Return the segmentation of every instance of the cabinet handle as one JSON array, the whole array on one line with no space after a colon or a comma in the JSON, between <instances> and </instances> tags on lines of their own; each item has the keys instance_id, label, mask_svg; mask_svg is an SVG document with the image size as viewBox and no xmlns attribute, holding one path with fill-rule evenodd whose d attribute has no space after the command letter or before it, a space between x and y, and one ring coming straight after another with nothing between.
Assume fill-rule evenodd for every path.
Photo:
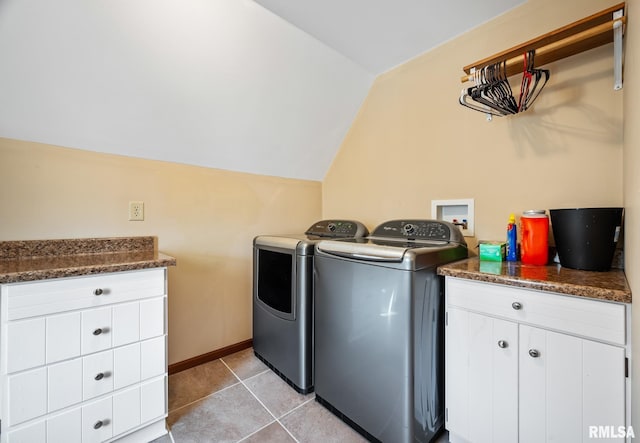
<instances>
[{"instance_id":1,"label":"cabinet handle","mask_svg":"<svg viewBox=\"0 0 640 443\"><path fill-rule=\"evenodd\" d=\"M520 310L522 308L522 304L519 302L513 302L512 304L512 308L515 310Z\"/></svg>"},{"instance_id":2,"label":"cabinet handle","mask_svg":"<svg viewBox=\"0 0 640 443\"><path fill-rule=\"evenodd\" d=\"M103 333L103 329L102 328L98 328L94 330L93 333L94 336L97 336Z\"/></svg>"},{"instance_id":3,"label":"cabinet handle","mask_svg":"<svg viewBox=\"0 0 640 443\"><path fill-rule=\"evenodd\" d=\"M94 295L99 296L103 294L103 290L102 288L98 288L93 291Z\"/></svg>"},{"instance_id":4,"label":"cabinet handle","mask_svg":"<svg viewBox=\"0 0 640 443\"><path fill-rule=\"evenodd\" d=\"M101 428L103 425L103 421L100 420L98 421L94 424L93 428L97 430Z\"/></svg>"},{"instance_id":5,"label":"cabinet handle","mask_svg":"<svg viewBox=\"0 0 640 443\"><path fill-rule=\"evenodd\" d=\"M531 357L535 358L539 357L540 354L538 350L534 349L530 349L528 352Z\"/></svg>"},{"instance_id":6,"label":"cabinet handle","mask_svg":"<svg viewBox=\"0 0 640 443\"><path fill-rule=\"evenodd\" d=\"M105 377L105 374L101 372L102 373L98 373L94 378L97 382L98 381L102 379Z\"/></svg>"},{"instance_id":7,"label":"cabinet handle","mask_svg":"<svg viewBox=\"0 0 640 443\"><path fill-rule=\"evenodd\" d=\"M508 343L507 342L503 340L499 340L498 342L498 346L503 349L508 347Z\"/></svg>"}]
</instances>

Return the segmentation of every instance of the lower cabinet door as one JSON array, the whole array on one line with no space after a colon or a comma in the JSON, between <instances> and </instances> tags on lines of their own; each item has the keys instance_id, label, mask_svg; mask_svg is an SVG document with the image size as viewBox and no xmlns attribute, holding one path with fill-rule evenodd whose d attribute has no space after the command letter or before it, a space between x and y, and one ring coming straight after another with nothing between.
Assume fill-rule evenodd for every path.
<instances>
[{"instance_id":1,"label":"lower cabinet door","mask_svg":"<svg viewBox=\"0 0 640 443\"><path fill-rule=\"evenodd\" d=\"M519 443L551 441L566 442L590 442L594 439L590 434L590 427L598 426L616 429L625 425L625 394L624 349L619 347L528 326L520 325L520 369L519 390L520 426ZM621 441L617 439L599 438L598 441Z\"/></svg>"},{"instance_id":2,"label":"lower cabinet door","mask_svg":"<svg viewBox=\"0 0 640 443\"><path fill-rule=\"evenodd\" d=\"M82 443L98 443L110 439L113 435L112 402L112 398L110 397L86 405L82 407Z\"/></svg>"},{"instance_id":3,"label":"lower cabinet door","mask_svg":"<svg viewBox=\"0 0 640 443\"><path fill-rule=\"evenodd\" d=\"M517 389L518 365L518 324L453 308L449 308L447 315L446 338L446 389L447 429L456 436L472 442L515 443L518 437L518 394Z\"/></svg>"}]
</instances>

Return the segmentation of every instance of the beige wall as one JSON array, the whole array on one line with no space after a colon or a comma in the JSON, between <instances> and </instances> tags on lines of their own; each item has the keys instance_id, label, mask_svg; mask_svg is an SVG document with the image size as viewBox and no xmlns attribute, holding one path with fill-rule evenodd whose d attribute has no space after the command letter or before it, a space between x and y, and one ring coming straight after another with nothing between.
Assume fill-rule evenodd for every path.
<instances>
[{"instance_id":1,"label":"beige wall","mask_svg":"<svg viewBox=\"0 0 640 443\"><path fill-rule=\"evenodd\" d=\"M360 219L372 227L390 218L431 217L431 199L475 198L476 238L486 240L503 239L509 214L535 208L622 205L622 92L613 92L612 44L548 65L552 77L532 109L520 115L486 121L484 115L460 106L457 102L462 86L460 79L463 66L601 10L616 2L598 0L565 2L546 0L530 0L522 6L379 77L370 92L323 183L323 215L327 217L342 216ZM468 240L474 247L476 239Z\"/></svg>"},{"instance_id":2,"label":"beige wall","mask_svg":"<svg viewBox=\"0 0 640 443\"><path fill-rule=\"evenodd\" d=\"M508 213L533 208L607 206L625 205L626 274L633 293L640 294L640 151L640 86L635 80L640 74L640 63L635 55L640 49L640 27L631 25L626 31L625 85L623 91L613 92L612 44L548 65L552 78L532 109L521 115L486 122L484 116L457 104L463 66L603 9L619 2L598 0L563 2L544 0L529 0L526 4L378 78L323 182L323 217L332 217L339 214L360 219L372 227L386 219L408 217L430 217L431 199L475 198L476 238L467 239L473 247L478 239L504 239ZM632 385L632 425L640 429L640 381ZM630 24L640 14L638 3L627 1ZM633 331L640 331L640 313L634 308ZM639 334L634 332L634 355L640 353ZM640 364L633 363L633 379L640 380Z\"/></svg>"},{"instance_id":3,"label":"beige wall","mask_svg":"<svg viewBox=\"0 0 640 443\"><path fill-rule=\"evenodd\" d=\"M178 266L169 270L169 363L174 363L251 338L252 239L256 234L301 232L321 216L321 183L247 174L61 148L0 138L0 240L36 239L146 235L157 235L160 250L177 258ZM131 199L145 202L145 222L128 222L128 203Z\"/></svg>"},{"instance_id":4,"label":"beige wall","mask_svg":"<svg viewBox=\"0 0 640 443\"><path fill-rule=\"evenodd\" d=\"M640 367L638 357L640 350L640 307L640 237L639 233L640 223L640 151L640 86L636 80L640 75L640 64L637 56L628 56L632 54L636 55L640 53L640 29L637 25L640 17L640 5L636 2L627 2L629 23L636 25L627 27L625 36L627 56L625 60L624 75L626 80L624 88L624 199L626 228L625 233L626 250L625 257L625 272L634 297L632 327L635 332L632 353L636 356L633 366L632 377L635 381L632 386L632 422L637 436L640 429Z\"/></svg>"}]
</instances>

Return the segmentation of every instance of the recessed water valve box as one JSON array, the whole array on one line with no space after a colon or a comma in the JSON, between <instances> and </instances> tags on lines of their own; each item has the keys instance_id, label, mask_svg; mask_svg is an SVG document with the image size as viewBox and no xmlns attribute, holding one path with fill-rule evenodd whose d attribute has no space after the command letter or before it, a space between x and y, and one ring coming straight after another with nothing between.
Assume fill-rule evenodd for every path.
<instances>
[{"instance_id":1,"label":"recessed water valve box","mask_svg":"<svg viewBox=\"0 0 640 443\"><path fill-rule=\"evenodd\" d=\"M454 199L452 200L431 200L431 218L433 219L451 222L459 228L465 237L474 237L474 199Z\"/></svg>"}]
</instances>

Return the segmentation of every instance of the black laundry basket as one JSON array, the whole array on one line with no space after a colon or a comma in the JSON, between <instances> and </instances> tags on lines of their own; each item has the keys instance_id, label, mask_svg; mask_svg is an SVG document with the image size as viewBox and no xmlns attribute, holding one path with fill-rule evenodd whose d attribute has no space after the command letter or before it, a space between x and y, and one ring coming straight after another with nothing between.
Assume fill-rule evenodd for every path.
<instances>
[{"instance_id":1,"label":"black laundry basket","mask_svg":"<svg viewBox=\"0 0 640 443\"><path fill-rule=\"evenodd\" d=\"M550 209L552 227L561 266L576 269L594 271L609 271L623 221L623 208L578 208L574 209Z\"/></svg>"}]
</instances>

